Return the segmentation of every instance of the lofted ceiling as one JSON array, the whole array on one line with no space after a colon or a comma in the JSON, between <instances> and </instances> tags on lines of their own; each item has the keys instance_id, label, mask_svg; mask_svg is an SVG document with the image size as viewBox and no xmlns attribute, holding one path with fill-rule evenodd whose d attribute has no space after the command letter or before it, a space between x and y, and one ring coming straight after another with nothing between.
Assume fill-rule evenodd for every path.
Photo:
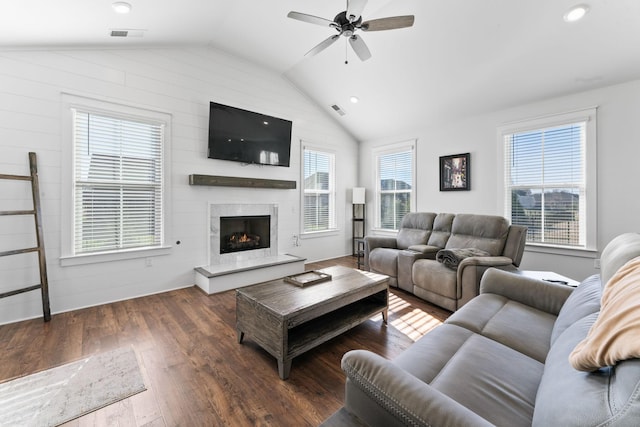
<instances>
[{"instance_id":1,"label":"lofted ceiling","mask_svg":"<svg viewBox=\"0 0 640 427\"><path fill-rule=\"evenodd\" d=\"M640 0L369 0L362 15L364 20L407 14L415 14L415 25L411 28L357 34L365 40L373 56L366 62L360 61L343 38L316 56L304 57L306 52L336 31L287 18L287 13L292 10L330 19L347 8L344 0L127 0L133 7L128 15L115 14L109 0L17 0L4 3L0 23L0 50L14 49L179 46L210 46L262 65L284 76L330 114L358 140L378 139L415 132L422 128L462 116L486 112L560 95L568 94L640 78ZM580 22L568 23L562 19L567 10L578 3L588 4L589 12ZM133 30L134 37L113 38L109 32L120 29ZM330 108L338 104L347 114L339 116ZM354 105L348 100L356 95L361 101Z\"/></svg>"}]
</instances>

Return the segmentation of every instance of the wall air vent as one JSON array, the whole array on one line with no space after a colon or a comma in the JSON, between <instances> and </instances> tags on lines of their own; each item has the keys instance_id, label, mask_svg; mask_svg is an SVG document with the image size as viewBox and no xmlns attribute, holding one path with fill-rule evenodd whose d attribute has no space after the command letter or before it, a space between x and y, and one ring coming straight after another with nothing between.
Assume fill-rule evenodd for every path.
<instances>
[{"instance_id":1,"label":"wall air vent","mask_svg":"<svg viewBox=\"0 0 640 427\"><path fill-rule=\"evenodd\" d=\"M138 38L140 38L144 36L144 31L146 30L134 29L114 29L110 30L110 36L113 37Z\"/></svg>"},{"instance_id":2,"label":"wall air vent","mask_svg":"<svg viewBox=\"0 0 640 427\"><path fill-rule=\"evenodd\" d=\"M331 104L331 108L337 112L340 116L344 116L346 114L344 110L343 110L336 104L332 105Z\"/></svg>"}]
</instances>

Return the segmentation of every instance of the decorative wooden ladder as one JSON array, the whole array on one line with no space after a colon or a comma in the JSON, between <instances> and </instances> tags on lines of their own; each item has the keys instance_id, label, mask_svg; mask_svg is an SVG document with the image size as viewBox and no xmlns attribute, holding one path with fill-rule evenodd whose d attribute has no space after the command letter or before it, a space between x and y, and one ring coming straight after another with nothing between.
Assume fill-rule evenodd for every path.
<instances>
[{"instance_id":1,"label":"decorative wooden ladder","mask_svg":"<svg viewBox=\"0 0 640 427\"><path fill-rule=\"evenodd\" d=\"M39 193L39 184L37 170L36 152L29 152L30 176L0 174L0 179L9 180L14 180L31 181L33 205L33 210L0 211L0 216L19 215L33 215L35 224L37 247L5 251L0 251L0 257L22 254L26 253L37 252L38 256L40 275L40 284L35 285L7 292L0 293L0 298L8 297L22 293L31 291L41 289L44 321L47 322L51 320L48 285L45 254L41 216L41 207Z\"/></svg>"}]
</instances>

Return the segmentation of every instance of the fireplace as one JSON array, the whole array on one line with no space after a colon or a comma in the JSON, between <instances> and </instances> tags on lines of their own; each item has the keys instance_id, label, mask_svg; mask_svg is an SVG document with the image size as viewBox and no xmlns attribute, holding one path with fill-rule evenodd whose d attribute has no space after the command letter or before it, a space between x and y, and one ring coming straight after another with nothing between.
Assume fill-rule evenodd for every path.
<instances>
[{"instance_id":1,"label":"fireplace","mask_svg":"<svg viewBox=\"0 0 640 427\"><path fill-rule=\"evenodd\" d=\"M253 215L251 216L236 216L220 217L220 253L224 254L242 251L270 248L270 237L271 219L270 215Z\"/></svg>"},{"instance_id":2,"label":"fireplace","mask_svg":"<svg viewBox=\"0 0 640 427\"><path fill-rule=\"evenodd\" d=\"M231 204L209 203L209 238L208 253L209 265L234 264L257 261L270 257L278 256L278 207L274 204Z\"/></svg>"}]
</instances>

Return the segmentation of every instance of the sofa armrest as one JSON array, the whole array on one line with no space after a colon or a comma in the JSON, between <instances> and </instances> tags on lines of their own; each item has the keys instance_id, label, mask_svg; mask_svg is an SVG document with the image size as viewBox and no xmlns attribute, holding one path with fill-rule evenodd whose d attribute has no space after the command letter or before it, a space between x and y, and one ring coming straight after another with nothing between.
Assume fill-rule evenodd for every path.
<instances>
[{"instance_id":1,"label":"sofa armrest","mask_svg":"<svg viewBox=\"0 0 640 427\"><path fill-rule=\"evenodd\" d=\"M369 252L374 249L378 247L397 248L397 241L395 237L373 236L367 236L364 238L365 242L365 249Z\"/></svg>"},{"instance_id":2,"label":"sofa armrest","mask_svg":"<svg viewBox=\"0 0 640 427\"><path fill-rule=\"evenodd\" d=\"M471 266L496 267L507 266L512 265L512 259L508 257L504 256L475 256L471 257L467 257L461 261L458 267L458 273L465 268Z\"/></svg>"},{"instance_id":3,"label":"sofa armrest","mask_svg":"<svg viewBox=\"0 0 640 427\"><path fill-rule=\"evenodd\" d=\"M484 275L481 280L480 289L480 293L494 293L529 306L552 314L557 315L574 288L564 285L550 282L520 275L516 273L508 272L493 268L490 268Z\"/></svg>"},{"instance_id":4,"label":"sofa armrest","mask_svg":"<svg viewBox=\"0 0 640 427\"><path fill-rule=\"evenodd\" d=\"M490 426L490 423L464 406L380 356L365 350L351 350L342 357L342 369L346 373L350 386L357 387L375 407L380 407L398 420L398 424L405 425L432 426L470 425L479 426ZM346 408L371 425L381 425L386 424L384 420L376 418L376 409L367 410L365 404L355 408L349 405L349 393L347 387Z\"/></svg>"}]
</instances>

